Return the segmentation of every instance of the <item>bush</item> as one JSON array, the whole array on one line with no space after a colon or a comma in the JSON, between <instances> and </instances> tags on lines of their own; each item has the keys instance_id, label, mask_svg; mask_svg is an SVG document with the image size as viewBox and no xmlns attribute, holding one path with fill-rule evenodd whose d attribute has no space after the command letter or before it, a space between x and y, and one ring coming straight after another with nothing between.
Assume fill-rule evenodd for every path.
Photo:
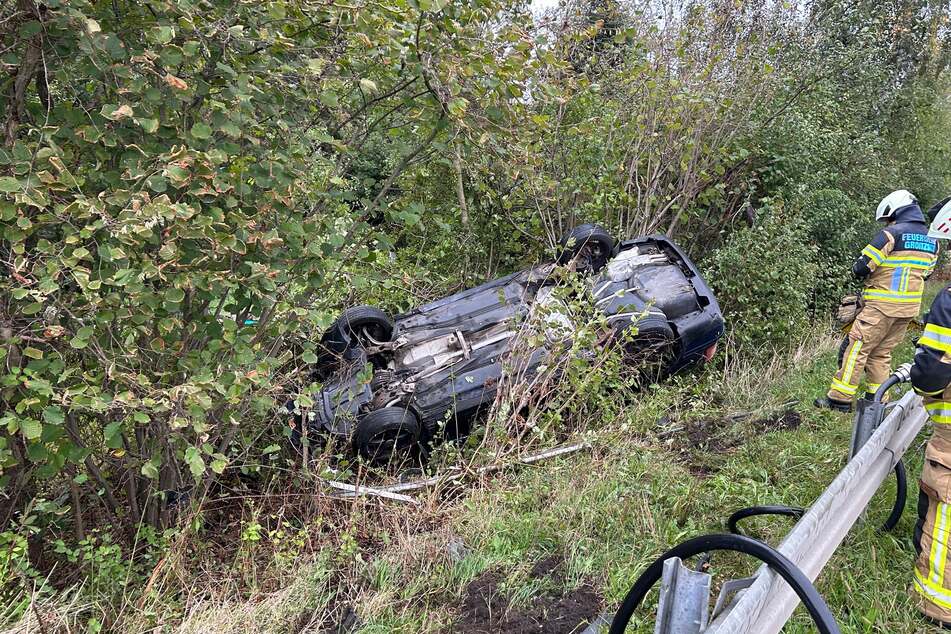
<instances>
[{"instance_id":1,"label":"bush","mask_svg":"<svg viewBox=\"0 0 951 634\"><path fill-rule=\"evenodd\" d=\"M801 220L792 218L778 204L774 209L761 210L760 217L765 218L760 225L740 230L732 234L708 262L707 276L718 295L728 323L737 342L752 353L757 349L771 349L784 344L803 331L809 320L809 304L818 268L815 263L816 251Z\"/></svg>"},{"instance_id":2,"label":"bush","mask_svg":"<svg viewBox=\"0 0 951 634\"><path fill-rule=\"evenodd\" d=\"M816 250L817 272L812 281L812 294L810 298L813 317L823 316L834 308L844 294L857 285L851 273L851 264L879 227L875 223L872 211L861 206L839 189L824 189L811 192L796 203L797 216L801 218L807 240L813 244Z\"/></svg>"}]
</instances>

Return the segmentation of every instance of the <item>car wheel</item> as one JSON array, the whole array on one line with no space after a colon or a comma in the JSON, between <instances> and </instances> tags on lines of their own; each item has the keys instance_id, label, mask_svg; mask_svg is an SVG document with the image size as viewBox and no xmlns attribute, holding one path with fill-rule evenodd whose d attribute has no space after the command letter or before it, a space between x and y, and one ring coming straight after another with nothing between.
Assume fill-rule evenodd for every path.
<instances>
[{"instance_id":1,"label":"car wheel","mask_svg":"<svg viewBox=\"0 0 951 634\"><path fill-rule=\"evenodd\" d=\"M612 255L615 244L614 238L604 228L594 224L584 224L570 230L560 241L561 248L557 261L561 265L567 264L573 260L577 261L577 270L584 273L595 273L604 268Z\"/></svg>"},{"instance_id":2,"label":"car wheel","mask_svg":"<svg viewBox=\"0 0 951 634\"><path fill-rule=\"evenodd\" d=\"M638 331L631 340L624 345L624 361L636 374L639 384L652 383L662 378L676 357L676 338L670 325L664 322L657 321L638 325Z\"/></svg>"},{"instance_id":3,"label":"car wheel","mask_svg":"<svg viewBox=\"0 0 951 634\"><path fill-rule=\"evenodd\" d=\"M368 306L358 306L344 310L327 332L322 340L326 348L337 354L342 354L349 348L356 346L367 348L376 344L388 342L392 339L394 328L394 322L386 313L376 307Z\"/></svg>"},{"instance_id":4,"label":"car wheel","mask_svg":"<svg viewBox=\"0 0 951 634\"><path fill-rule=\"evenodd\" d=\"M414 414L407 409L399 407L385 407L370 412L361 418L356 427L353 441L356 452L364 459L373 464L383 464L406 457L419 443L421 434L419 422Z\"/></svg>"}]
</instances>

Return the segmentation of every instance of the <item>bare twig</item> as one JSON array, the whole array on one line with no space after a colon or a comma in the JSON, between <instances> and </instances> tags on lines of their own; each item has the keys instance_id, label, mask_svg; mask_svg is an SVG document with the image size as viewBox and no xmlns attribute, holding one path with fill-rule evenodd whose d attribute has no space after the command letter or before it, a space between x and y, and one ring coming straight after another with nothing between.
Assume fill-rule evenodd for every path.
<instances>
[{"instance_id":1,"label":"bare twig","mask_svg":"<svg viewBox=\"0 0 951 634\"><path fill-rule=\"evenodd\" d=\"M392 497L398 493L449 484L463 479L467 474L461 471L453 473L444 474L420 480L410 481L382 487L372 487L357 486L324 480L331 486L344 492L335 497L351 498L363 495L376 495L393 499L400 499ZM500 471L510 466L530 465L544 460L577 452L592 447L589 443L583 442L552 449L521 457L510 463L495 463L480 467L473 472L478 475L483 475ZM402 500L418 504L418 500L405 496L399 496Z\"/></svg>"},{"instance_id":2,"label":"bare twig","mask_svg":"<svg viewBox=\"0 0 951 634\"><path fill-rule=\"evenodd\" d=\"M341 482L325 479L321 479L322 482L335 489L348 493L339 497L357 497L363 495L373 496L418 505L421 503L415 498L386 490L377 488L362 486L356 486Z\"/></svg>"}]
</instances>

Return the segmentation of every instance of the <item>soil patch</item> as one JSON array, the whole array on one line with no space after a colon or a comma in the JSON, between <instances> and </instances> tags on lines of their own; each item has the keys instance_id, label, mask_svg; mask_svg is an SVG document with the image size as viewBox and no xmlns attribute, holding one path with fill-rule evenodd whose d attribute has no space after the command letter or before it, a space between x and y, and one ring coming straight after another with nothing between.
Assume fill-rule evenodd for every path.
<instances>
[{"instance_id":1,"label":"soil patch","mask_svg":"<svg viewBox=\"0 0 951 634\"><path fill-rule=\"evenodd\" d=\"M591 586L584 584L564 594L549 592L536 597L526 606L512 607L509 599L501 587L504 580L504 575L490 571L473 580L467 587L459 608L460 616L452 628L452 632L467 634L524 634L544 632L550 634L570 634L582 631L601 612L602 600ZM559 557L548 557L536 563L529 575L534 579L549 578L561 585L564 573L564 561Z\"/></svg>"},{"instance_id":2,"label":"soil patch","mask_svg":"<svg viewBox=\"0 0 951 634\"><path fill-rule=\"evenodd\" d=\"M779 414L757 420L752 423L753 428L759 432L780 431L785 431L798 428L802 423L802 416L796 411L791 409Z\"/></svg>"},{"instance_id":3,"label":"soil patch","mask_svg":"<svg viewBox=\"0 0 951 634\"><path fill-rule=\"evenodd\" d=\"M530 573L531 578L536 579L540 579L546 577L552 577L559 581L563 581L564 571L564 559L558 556L554 555L538 561L534 565Z\"/></svg>"},{"instance_id":4,"label":"soil patch","mask_svg":"<svg viewBox=\"0 0 951 634\"><path fill-rule=\"evenodd\" d=\"M716 456L730 453L757 435L769 432L794 430L802 424L802 417L797 411L790 409L769 416L753 420L749 414L737 414L723 418L694 420L684 423L682 429L670 436L669 446L680 454L691 473L699 477L706 477L718 471L716 464L711 464L711 457L716 463Z\"/></svg>"}]
</instances>

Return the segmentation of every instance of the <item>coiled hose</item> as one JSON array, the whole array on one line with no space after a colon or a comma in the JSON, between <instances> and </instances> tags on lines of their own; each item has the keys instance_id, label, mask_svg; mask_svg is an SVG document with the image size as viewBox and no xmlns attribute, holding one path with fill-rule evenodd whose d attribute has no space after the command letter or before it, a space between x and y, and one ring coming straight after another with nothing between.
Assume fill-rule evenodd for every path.
<instances>
[{"instance_id":1,"label":"coiled hose","mask_svg":"<svg viewBox=\"0 0 951 634\"><path fill-rule=\"evenodd\" d=\"M881 531L890 532L898 524L907 502L907 476L905 468L901 459L896 462L894 469L897 481L896 498L891 513L882 526ZM897 385L910 380L911 364L903 364L885 380L872 397L874 402L881 402L888 390Z\"/></svg>"},{"instance_id":2,"label":"coiled hose","mask_svg":"<svg viewBox=\"0 0 951 634\"><path fill-rule=\"evenodd\" d=\"M608 634L623 634L635 611L649 591L662 576L663 565L666 560L675 557L686 559L702 553L725 550L743 553L754 557L765 563L785 580L796 593L809 613L821 634L840 634L840 630L830 610L809 579L786 557L765 543L743 535L727 534L712 534L693 538L674 547L655 560L636 581L626 596L612 623Z\"/></svg>"},{"instance_id":3,"label":"coiled hose","mask_svg":"<svg viewBox=\"0 0 951 634\"><path fill-rule=\"evenodd\" d=\"M891 512L889 516L883 524L881 530L885 532L889 532L895 528L900 520L907 502L907 477L905 468L901 459L899 459L894 468L897 482L896 485L896 498Z\"/></svg>"},{"instance_id":4,"label":"coiled hose","mask_svg":"<svg viewBox=\"0 0 951 634\"><path fill-rule=\"evenodd\" d=\"M739 521L750 517L762 515L782 515L799 519L805 514L804 508L779 505L766 505L749 507L738 510L728 518L728 526L731 533L738 535L742 534L737 525ZM900 458L896 463L894 469L896 477L896 498L889 516L879 529L884 532L889 532L895 528L900 520L907 502L907 475L903 463ZM910 366L905 365L900 367L882 383L875 393L872 399L873 403L881 403L886 393L893 387L909 379Z\"/></svg>"},{"instance_id":5,"label":"coiled hose","mask_svg":"<svg viewBox=\"0 0 951 634\"><path fill-rule=\"evenodd\" d=\"M750 517L765 515L779 515L799 519L805 514L806 509L799 507L793 507L781 505L763 505L743 508L733 513L727 520L728 529L732 534L743 535L738 526L739 522ZM890 532L896 527L901 518L907 502L907 475L903 462L899 459L894 468L896 479L896 497L890 514L880 528L881 532Z\"/></svg>"},{"instance_id":6,"label":"coiled hose","mask_svg":"<svg viewBox=\"0 0 951 634\"><path fill-rule=\"evenodd\" d=\"M739 529L737 525L739 521L750 517L762 515L779 515L791 517L798 519L805 515L806 509L799 507L792 507L780 505L765 505L763 506L754 506L741 509L735 512L728 518L727 522L729 530L732 534L740 535L744 534Z\"/></svg>"}]
</instances>

